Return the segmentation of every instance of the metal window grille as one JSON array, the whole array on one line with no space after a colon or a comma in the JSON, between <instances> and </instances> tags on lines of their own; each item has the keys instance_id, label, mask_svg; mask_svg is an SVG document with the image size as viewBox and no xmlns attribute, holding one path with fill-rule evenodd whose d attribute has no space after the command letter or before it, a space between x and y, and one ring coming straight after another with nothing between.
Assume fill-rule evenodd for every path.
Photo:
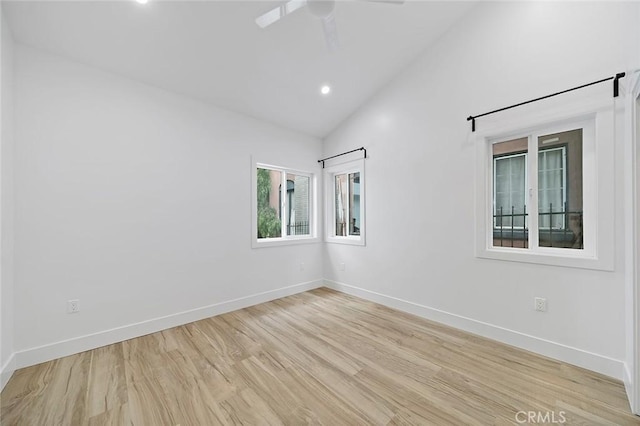
<instances>
[{"instance_id":1,"label":"metal window grille","mask_svg":"<svg viewBox=\"0 0 640 426\"><path fill-rule=\"evenodd\" d=\"M584 249L583 234L583 211L571 211L566 208L568 204L564 203L563 208L555 210L552 203L547 211L537 213L541 217L550 217L549 223L554 223L554 219L560 216L564 225L560 227L539 228L539 247L550 247ZM500 247L509 247L528 248L528 231L527 218L529 214L524 205L521 213L516 211L515 205L505 209L502 205L493 213L493 245ZM515 226L516 221L524 226Z\"/></svg>"},{"instance_id":2,"label":"metal window grille","mask_svg":"<svg viewBox=\"0 0 640 426\"><path fill-rule=\"evenodd\" d=\"M298 222L291 224L287 225L287 235L309 235L309 222L304 221L306 222Z\"/></svg>"}]
</instances>

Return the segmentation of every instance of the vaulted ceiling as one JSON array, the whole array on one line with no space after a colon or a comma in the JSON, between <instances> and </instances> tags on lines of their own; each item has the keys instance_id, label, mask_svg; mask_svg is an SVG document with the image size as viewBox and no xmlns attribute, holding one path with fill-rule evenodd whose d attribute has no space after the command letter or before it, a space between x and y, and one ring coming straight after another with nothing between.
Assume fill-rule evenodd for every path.
<instances>
[{"instance_id":1,"label":"vaulted ceiling","mask_svg":"<svg viewBox=\"0 0 640 426\"><path fill-rule=\"evenodd\" d=\"M337 1L334 12L340 46L332 52L326 46L320 19L303 7L263 30L256 25L255 18L284 2L260 1L150 1L145 5L132 1L49 1L3 2L3 9L16 41L137 80L318 137L324 137L400 72L473 6L472 2L407 1L402 4L367 1ZM319 89L325 83L333 88L329 96L322 96Z\"/></svg>"}]
</instances>

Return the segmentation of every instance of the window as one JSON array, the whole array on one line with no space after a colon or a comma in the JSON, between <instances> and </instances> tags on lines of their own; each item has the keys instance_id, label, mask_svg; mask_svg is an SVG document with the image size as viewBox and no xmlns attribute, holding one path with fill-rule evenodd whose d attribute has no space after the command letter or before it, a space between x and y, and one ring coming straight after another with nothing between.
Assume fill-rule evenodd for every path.
<instances>
[{"instance_id":1,"label":"window","mask_svg":"<svg viewBox=\"0 0 640 426\"><path fill-rule=\"evenodd\" d=\"M325 188L327 188L327 241L350 244L364 245L364 160L359 160L336 166L325 168Z\"/></svg>"},{"instance_id":2,"label":"window","mask_svg":"<svg viewBox=\"0 0 640 426\"><path fill-rule=\"evenodd\" d=\"M356 173L338 174L334 175L335 187L335 227L334 231L336 236L359 236L361 224L360 215L360 172L354 172Z\"/></svg>"},{"instance_id":3,"label":"window","mask_svg":"<svg viewBox=\"0 0 640 426\"><path fill-rule=\"evenodd\" d=\"M489 129L479 136L476 192L478 205L476 211L476 255L484 258L608 270L613 269L613 216L612 212L614 119L612 111L603 108L581 118L540 125L531 125L535 119L520 125L524 130L518 130L518 124L494 133Z\"/></svg>"},{"instance_id":4,"label":"window","mask_svg":"<svg viewBox=\"0 0 640 426\"><path fill-rule=\"evenodd\" d=\"M255 163L254 168L255 174L253 188L254 219L253 224L253 247L259 247L277 244L313 241L317 239L314 224L314 206L313 197L315 184L313 174L295 171L279 167Z\"/></svg>"},{"instance_id":5,"label":"window","mask_svg":"<svg viewBox=\"0 0 640 426\"><path fill-rule=\"evenodd\" d=\"M538 246L575 249L583 249L582 162L582 128L558 133L538 136L535 149L537 153L537 174L534 170L529 177L529 138L522 138L493 144L493 247L530 248L529 217L530 211L538 211ZM537 210L533 204L534 200L528 201L527 193L530 179L537 177Z\"/></svg>"}]
</instances>

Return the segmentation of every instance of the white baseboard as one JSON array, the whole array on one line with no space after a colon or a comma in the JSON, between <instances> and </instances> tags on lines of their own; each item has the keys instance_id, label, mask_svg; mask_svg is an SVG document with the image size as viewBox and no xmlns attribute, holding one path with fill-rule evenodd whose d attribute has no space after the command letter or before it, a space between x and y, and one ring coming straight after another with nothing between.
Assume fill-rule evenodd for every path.
<instances>
[{"instance_id":1,"label":"white baseboard","mask_svg":"<svg viewBox=\"0 0 640 426\"><path fill-rule=\"evenodd\" d=\"M0 368L0 391L2 391L14 372L16 368L15 363L15 354L12 354L5 364Z\"/></svg>"},{"instance_id":2,"label":"white baseboard","mask_svg":"<svg viewBox=\"0 0 640 426\"><path fill-rule=\"evenodd\" d=\"M323 280L316 280L255 294L178 313L91 334L15 352L15 368L22 368L119 342L211 317L273 300L317 288L323 286Z\"/></svg>"},{"instance_id":3,"label":"white baseboard","mask_svg":"<svg viewBox=\"0 0 640 426\"><path fill-rule=\"evenodd\" d=\"M426 306L345 284L329 280L324 280L326 287L358 297L434 321L536 353L597 372L623 381L624 363L620 360L593 353L519 332Z\"/></svg>"},{"instance_id":4,"label":"white baseboard","mask_svg":"<svg viewBox=\"0 0 640 426\"><path fill-rule=\"evenodd\" d=\"M0 370L0 390L4 387L15 370L54 359L74 354L200 320L324 286L396 309L533 352L598 372L625 382L625 386L631 383L629 373L622 361L543 339L487 323L349 285L329 280L315 280L215 304L100 332L16 352Z\"/></svg>"},{"instance_id":5,"label":"white baseboard","mask_svg":"<svg viewBox=\"0 0 640 426\"><path fill-rule=\"evenodd\" d=\"M634 390L632 376L628 363L624 363L623 370L623 381L625 388L626 394L627 394L631 409L634 414L638 414L638 412L634 410L635 401L634 400Z\"/></svg>"}]
</instances>

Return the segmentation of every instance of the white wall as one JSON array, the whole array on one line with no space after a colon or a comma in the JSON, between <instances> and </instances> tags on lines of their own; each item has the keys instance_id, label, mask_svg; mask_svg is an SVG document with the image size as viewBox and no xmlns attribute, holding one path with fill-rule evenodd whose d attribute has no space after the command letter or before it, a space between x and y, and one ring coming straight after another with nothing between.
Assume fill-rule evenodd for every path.
<instances>
[{"instance_id":1,"label":"white wall","mask_svg":"<svg viewBox=\"0 0 640 426\"><path fill-rule=\"evenodd\" d=\"M630 143L635 145L625 151L625 155L629 155L632 168L629 178L636 181L630 185L631 197L628 213L628 220L632 223L628 230L635 230L634 234L629 232L631 240L628 246L631 251L627 257L631 263L627 270L628 275L626 284L626 322L627 326L626 343L626 374L625 383L632 410L635 414L640 415L640 280L640 129L640 80L640 69L630 83L635 81L635 85L630 84L632 96L630 102L633 106L630 116ZM636 63L640 65L640 7L637 7L637 16L636 34L632 36L636 43L634 50L637 56Z\"/></svg>"},{"instance_id":2,"label":"white wall","mask_svg":"<svg viewBox=\"0 0 640 426\"><path fill-rule=\"evenodd\" d=\"M252 154L259 160L278 158L280 165L317 172L322 141L287 130L16 44L15 55L15 348L18 367L152 331L321 285L322 271L322 244L251 249L250 170ZM80 299L81 313L65 313L67 299Z\"/></svg>"},{"instance_id":3,"label":"white wall","mask_svg":"<svg viewBox=\"0 0 640 426\"><path fill-rule=\"evenodd\" d=\"M1 83L0 88L0 199L0 346L0 390L6 384L14 370L13 353L14 325L13 316L14 293L13 280L13 170L12 166L13 144L13 42L10 30L6 23L0 6L1 47L0 70Z\"/></svg>"},{"instance_id":4,"label":"white wall","mask_svg":"<svg viewBox=\"0 0 640 426\"><path fill-rule=\"evenodd\" d=\"M633 279L630 283L632 287L629 297L633 297L634 301L631 305L632 312L630 320L629 327L634 333L630 340L627 359L628 369L630 376L629 380L631 389L628 393L632 399L631 404L635 414L640 415L640 300L640 88L634 92L637 96L635 102L635 171L635 260L635 273ZM640 52L640 25L638 26L639 34L639 54Z\"/></svg>"},{"instance_id":5,"label":"white wall","mask_svg":"<svg viewBox=\"0 0 640 426\"><path fill-rule=\"evenodd\" d=\"M501 2L479 4L414 64L325 140L325 155L360 146L368 148L367 173L367 247L327 244L325 260L325 276L331 286L365 297L621 378L625 353L624 274L624 208L616 209L616 272L608 272L479 259L474 257L474 147L466 117L592 81L639 66L637 49L638 3L606 3ZM549 308L545 314L533 311L534 296L547 297ZM616 168L616 185L624 184L622 170ZM616 141L616 161L620 161L620 139ZM624 206L617 192L616 208ZM338 269L341 262L346 264L345 272Z\"/></svg>"},{"instance_id":6,"label":"white wall","mask_svg":"<svg viewBox=\"0 0 640 426\"><path fill-rule=\"evenodd\" d=\"M627 273L625 289L625 308L627 328L626 333L626 358L625 384L631 406L636 414L640 414L640 374L637 356L637 352L640 347L640 326L638 314L640 310L640 295L638 291L638 282L640 263L640 174L638 167L640 160L640 75L638 75L629 99L628 124L630 146L625 151L625 156L628 163L632 165L627 176L630 183L626 189L629 194L626 214L628 232L626 249Z\"/></svg>"},{"instance_id":7,"label":"white wall","mask_svg":"<svg viewBox=\"0 0 640 426\"><path fill-rule=\"evenodd\" d=\"M640 100L635 100L640 94L640 69L638 72L629 76L627 87L629 95L626 100L628 108L625 112L626 126L625 136L627 140L623 153L626 164L625 187L625 227L626 231L625 259L626 273L625 288L625 316L626 330L625 375L624 380L632 409L640 415L640 402L638 398L640 389L640 375L636 349L640 342L638 334L640 330L636 310L640 308L640 300L637 295L636 288L640 264L638 254L640 246L640 213L638 209L640 205L640 174L638 170L640 155ZM640 25L637 27L637 51L640 56ZM640 14L637 21L640 23Z\"/></svg>"}]
</instances>

